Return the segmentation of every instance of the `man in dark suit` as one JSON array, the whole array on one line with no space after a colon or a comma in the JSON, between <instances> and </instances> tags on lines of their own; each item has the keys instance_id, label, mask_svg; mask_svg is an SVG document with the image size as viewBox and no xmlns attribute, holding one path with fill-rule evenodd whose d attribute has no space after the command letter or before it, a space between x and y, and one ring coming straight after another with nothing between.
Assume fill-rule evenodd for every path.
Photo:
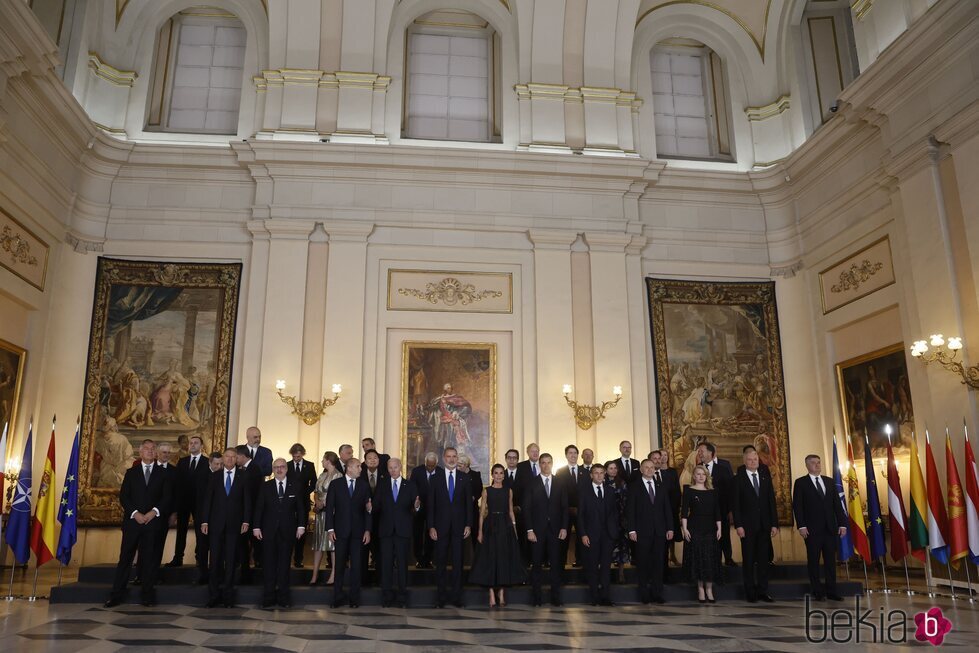
<instances>
[{"instance_id":1,"label":"man in dark suit","mask_svg":"<svg viewBox=\"0 0 979 653\"><path fill-rule=\"evenodd\" d=\"M526 448L528 459L520 462L516 465L515 485L513 486L514 500L514 505L523 505L523 492L526 485L540 474L539 463L540 449L538 443L530 443ZM529 563L532 554L530 544L526 537L526 525L521 514L516 514L517 522L517 532L524 561ZM505 482L509 475L509 470L505 478Z\"/></svg>"},{"instance_id":2,"label":"man in dark suit","mask_svg":"<svg viewBox=\"0 0 979 653\"><path fill-rule=\"evenodd\" d=\"M389 455L378 451L376 447L375 440L371 437L364 437L362 441L363 458L362 469L366 470L368 466L367 454L369 451L373 451L377 452L378 458L378 463L377 468L383 476L387 474L387 464L390 459Z\"/></svg>"},{"instance_id":3,"label":"man in dark suit","mask_svg":"<svg viewBox=\"0 0 979 653\"><path fill-rule=\"evenodd\" d=\"M176 524L177 520L176 508L177 510L176 500L170 499L167 510L160 515L160 528L158 532L158 542L155 550L156 555L157 581L163 583L163 573L161 569L166 538L170 528ZM171 463L172 445L168 442L159 442L156 448L156 460L157 464L169 478L169 483L176 497L178 491L177 486L179 482L176 466Z\"/></svg>"},{"instance_id":4,"label":"man in dark suit","mask_svg":"<svg viewBox=\"0 0 979 653\"><path fill-rule=\"evenodd\" d=\"M311 505L310 496L315 487L317 476L315 465L305 460L306 450L302 444L296 443L288 450L292 459L288 466L288 477L295 481L299 492L304 496L307 505ZM306 537L305 531L294 543L293 561L296 568L302 568ZM303 521L304 527L308 522L308 514Z\"/></svg>"},{"instance_id":5,"label":"man in dark suit","mask_svg":"<svg viewBox=\"0 0 979 653\"><path fill-rule=\"evenodd\" d=\"M211 453L207 459L209 472L199 480L199 484L196 491L197 497L195 517L195 526L198 538L196 549L200 551L198 567L197 585L209 585L210 550L209 536L201 531L202 517L202 507L205 500L210 482L213 475L221 470L223 466L223 453L217 451Z\"/></svg>"},{"instance_id":6,"label":"man in dark suit","mask_svg":"<svg viewBox=\"0 0 979 653\"><path fill-rule=\"evenodd\" d=\"M252 507L256 503L259 490L265 478L258 466L251 457L251 449L246 445L239 445L236 449L236 460L245 482L245 490L248 494ZM251 579L250 560L253 560L256 568L261 568L263 564L262 546L260 541L254 538L253 533L249 531L241 535L239 557L241 565L241 582L247 582Z\"/></svg>"},{"instance_id":7,"label":"man in dark suit","mask_svg":"<svg viewBox=\"0 0 979 653\"><path fill-rule=\"evenodd\" d=\"M521 488L522 479L519 475L519 452L515 449L509 449L505 454L505 465L503 486L512 491L512 499L521 554L525 565L529 558L529 546L525 537L526 530L524 526L521 504L522 499Z\"/></svg>"},{"instance_id":8,"label":"man in dark suit","mask_svg":"<svg viewBox=\"0 0 979 653\"><path fill-rule=\"evenodd\" d=\"M443 466L430 481L428 503L428 517L429 535L435 544L435 559L437 594L436 607L440 608L450 601L458 607L464 607L462 589L463 541L470 536L473 520L472 509L471 482L457 469L458 455L455 448L447 447L443 453ZM451 576L446 572L450 554L452 566ZM446 584L451 585L451 597L447 593Z\"/></svg>"},{"instance_id":9,"label":"man in dark suit","mask_svg":"<svg viewBox=\"0 0 979 653\"><path fill-rule=\"evenodd\" d=\"M260 487L255 505L252 534L259 541L263 543L264 594L262 608L269 608L277 603L281 607L291 607L289 561L296 542L304 534L309 509L308 498L300 479L288 476L288 466L284 458L273 460L273 478L263 483Z\"/></svg>"},{"instance_id":10,"label":"man in dark suit","mask_svg":"<svg viewBox=\"0 0 979 653\"><path fill-rule=\"evenodd\" d=\"M247 487L246 473L237 467L238 454L235 448L227 448L223 456L223 467L212 475L201 508L201 532L208 536L210 549L209 592L210 597L206 607L216 607L222 600L225 607L234 607L234 578L236 558L241 536L248 532L252 511L252 495Z\"/></svg>"},{"instance_id":11,"label":"man in dark suit","mask_svg":"<svg viewBox=\"0 0 979 653\"><path fill-rule=\"evenodd\" d=\"M619 443L620 458L605 462L605 468L612 462L616 462L621 470L621 473L625 475L626 481L630 486L632 482L639 478L640 474L640 462L631 456L633 448L631 441L624 440Z\"/></svg>"},{"instance_id":12,"label":"man in dark suit","mask_svg":"<svg viewBox=\"0 0 979 653\"><path fill-rule=\"evenodd\" d=\"M716 458L716 448L711 442L703 442L698 447L698 459L706 468L711 477L713 486L717 491L722 520L720 551L727 566L736 566L732 558L731 535L730 531L732 519L731 506L731 484L733 480L733 468L728 460Z\"/></svg>"},{"instance_id":13,"label":"man in dark suit","mask_svg":"<svg viewBox=\"0 0 979 653\"><path fill-rule=\"evenodd\" d=\"M203 451L203 441L200 435L192 435L188 441L189 455L181 459L176 463L177 483L175 487L177 520L176 525L175 550L173 558L166 567L182 567L190 518L193 517L196 540L195 553L195 561L200 575L206 574L206 547L201 543L205 539L200 533L200 522L198 508L200 493L205 488L210 475L209 458Z\"/></svg>"},{"instance_id":14,"label":"man in dark suit","mask_svg":"<svg viewBox=\"0 0 979 653\"><path fill-rule=\"evenodd\" d=\"M806 544L807 552L807 561L812 593L816 600L827 598L834 601L843 601L836 589L835 565L838 538L846 534L847 519L831 478L821 475L821 460L818 455L810 454L805 459L808 474L795 480L793 491L793 509L796 525ZM825 580L825 595L819 576L819 557L823 557Z\"/></svg>"},{"instance_id":15,"label":"man in dark suit","mask_svg":"<svg viewBox=\"0 0 979 653\"><path fill-rule=\"evenodd\" d=\"M582 466L589 475L591 468L594 463L594 452L591 448L586 448L581 451ZM590 477L589 480L590 483Z\"/></svg>"},{"instance_id":16,"label":"man in dark suit","mask_svg":"<svg viewBox=\"0 0 979 653\"><path fill-rule=\"evenodd\" d=\"M170 499L173 491L171 477L155 464L156 444L147 438L140 446L140 464L127 470L123 480L119 495L123 513L122 540L112 590L103 607L110 608L122 603L134 557L138 554L139 574L142 580L141 591L143 606L155 606L155 585L158 565L156 548L159 542L159 532L164 523L162 517L170 508Z\"/></svg>"},{"instance_id":17,"label":"man in dark suit","mask_svg":"<svg viewBox=\"0 0 979 653\"><path fill-rule=\"evenodd\" d=\"M758 473L759 473L771 479L771 475L769 467L765 463L761 462L759 457ZM749 451L753 451L757 453L757 449L753 445L749 444L743 447L743 454L747 454ZM745 464L741 464L735 472L735 477L745 469Z\"/></svg>"},{"instance_id":18,"label":"man in dark suit","mask_svg":"<svg viewBox=\"0 0 979 653\"><path fill-rule=\"evenodd\" d=\"M580 493L577 525L585 552L584 564L589 585L592 605L613 606L610 595L612 549L620 534L619 510L614 492L604 485L605 477L605 465L595 463L590 472L591 481Z\"/></svg>"},{"instance_id":19,"label":"man in dark suit","mask_svg":"<svg viewBox=\"0 0 979 653\"><path fill-rule=\"evenodd\" d=\"M561 565L568 561L569 545L572 540L571 529L577 534L576 524L579 489L590 482L590 475L578 461L579 451L576 445L570 444L564 448L567 466L561 468L555 475L558 482L565 486L568 499L569 511L569 521L568 536L561 541ZM575 539L575 561L570 564L576 567L581 566L582 547L579 539Z\"/></svg>"},{"instance_id":20,"label":"man in dark suit","mask_svg":"<svg viewBox=\"0 0 979 653\"><path fill-rule=\"evenodd\" d=\"M359 607L362 568L361 559L364 549L371 541L372 513L371 491L367 481L361 477L361 461L352 457L346 464L346 474L332 481L327 491L326 516L326 526L328 537L335 543L334 584L334 596L333 607L338 608L347 600L352 608ZM347 593L343 592L345 580L349 586ZM351 566L347 571L348 560Z\"/></svg>"},{"instance_id":21,"label":"man in dark suit","mask_svg":"<svg viewBox=\"0 0 979 653\"><path fill-rule=\"evenodd\" d=\"M736 531L741 540L743 567L743 580L747 602L759 601L774 602L768 591L769 566L772 555L772 540L778 533L778 519L774 489L771 478L761 472L758 453L752 449L744 453L744 464L736 476L732 485L732 509Z\"/></svg>"},{"instance_id":22,"label":"man in dark suit","mask_svg":"<svg viewBox=\"0 0 979 653\"><path fill-rule=\"evenodd\" d=\"M650 457L654 464L654 478L658 486L662 487L667 491L675 530L680 525L679 514L681 495L678 470L669 467L669 455L666 449L659 449L651 452ZM678 564L674 551L676 538L667 541L663 564L665 578L670 562Z\"/></svg>"},{"instance_id":23,"label":"man in dark suit","mask_svg":"<svg viewBox=\"0 0 979 653\"><path fill-rule=\"evenodd\" d=\"M526 484L524 489L522 510L526 529L526 536L531 545L532 565L531 577L532 587L532 605L537 606L543 605L541 584L543 572L542 568L545 561L549 562L551 603L556 606L562 605L561 583L564 561L561 557L562 543L566 540L568 533L569 511L568 487L551 474L553 459L550 453L539 456L540 475Z\"/></svg>"},{"instance_id":24,"label":"man in dark suit","mask_svg":"<svg viewBox=\"0 0 979 653\"><path fill-rule=\"evenodd\" d=\"M386 466L381 468L380 455L375 449L370 449L364 453L364 460L361 467L361 478L367 481L372 499L376 491L387 479ZM378 567L380 543L377 533L378 522L375 517L372 522L371 542L365 546L362 558L362 566L361 583L365 585L369 583L369 569ZM364 440L369 441L370 437Z\"/></svg>"},{"instance_id":25,"label":"man in dark suit","mask_svg":"<svg viewBox=\"0 0 979 653\"><path fill-rule=\"evenodd\" d=\"M413 519L413 551L416 562L416 569L432 568L433 541L428 537L427 516L427 503L429 488L429 480L436 474L438 458L434 452L427 452L423 465L416 466L411 472L410 479L421 499L421 508L415 512Z\"/></svg>"},{"instance_id":26,"label":"man in dark suit","mask_svg":"<svg viewBox=\"0 0 979 653\"><path fill-rule=\"evenodd\" d=\"M528 459L520 462L517 466L517 479L518 484L529 482L530 479L538 476L540 472L539 467L540 446L536 443L530 443L526 448Z\"/></svg>"},{"instance_id":27,"label":"man in dark suit","mask_svg":"<svg viewBox=\"0 0 979 653\"><path fill-rule=\"evenodd\" d=\"M405 607L407 600L406 590L407 578L408 550L413 532L413 517L422 504L413 481L402 478L402 467L400 459L390 458L387 465L388 475L376 489L373 501L373 520L378 523L376 530L380 540L380 571L383 607ZM396 574L397 580L397 593L393 588L393 580Z\"/></svg>"},{"instance_id":28,"label":"man in dark suit","mask_svg":"<svg viewBox=\"0 0 979 653\"><path fill-rule=\"evenodd\" d=\"M658 485L655 480L655 463L648 459L640 464L640 478L629 487L626 506L625 519L629 538L635 545L640 601L645 604L652 602L663 603L663 562L667 541L673 540L674 526L668 491L663 485Z\"/></svg>"},{"instance_id":29,"label":"man in dark suit","mask_svg":"<svg viewBox=\"0 0 979 653\"><path fill-rule=\"evenodd\" d=\"M483 488L483 483L480 471L471 469L471 458L465 454L460 454L458 460L458 466L461 477L463 478L468 474L470 485L470 491L472 498L472 507L473 523L474 527L478 527L478 519L480 508L479 503L482 496ZM479 546L475 536L469 539L469 547L464 546L464 558L468 558L467 562L471 563ZM466 550L471 547L472 555Z\"/></svg>"},{"instance_id":30,"label":"man in dark suit","mask_svg":"<svg viewBox=\"0 0 979 653\"><path fill-rule=\"evenodd\" d=\"M260 471L263 479L271 475L272 459L272 453L270 449L261 445L262 434L258 427L253 426L246 429L246 445L249 450L251 459L253 460Z\"/></svg>"}]
</instances>

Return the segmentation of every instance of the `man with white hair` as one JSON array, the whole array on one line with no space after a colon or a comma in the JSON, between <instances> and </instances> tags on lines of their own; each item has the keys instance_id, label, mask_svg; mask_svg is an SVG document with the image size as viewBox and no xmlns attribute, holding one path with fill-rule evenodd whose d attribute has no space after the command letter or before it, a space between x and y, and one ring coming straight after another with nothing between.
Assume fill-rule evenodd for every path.
<instances>
[{"instance_id":1,"label":"man with white hair","mask_svg":"<svg viewBox=\"0 0 979 653\"><path fill-rule=\"evenodd\" d=\"M283 457L273 461L273 478L262 484L255 502L252 535L263 544L263 565L264 587L263 608L269 608L277 602L280 607L291 608L290 589L290 558L296 543L304 534L308 511L308 498L302 478L288 474L288 465Z\"/></svg>"}]
</instances>

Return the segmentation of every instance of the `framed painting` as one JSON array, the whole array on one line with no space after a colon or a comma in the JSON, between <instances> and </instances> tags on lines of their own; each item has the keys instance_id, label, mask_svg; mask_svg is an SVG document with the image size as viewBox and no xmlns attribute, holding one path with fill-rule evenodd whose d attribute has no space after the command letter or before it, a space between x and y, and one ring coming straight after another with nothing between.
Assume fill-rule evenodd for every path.
<instances>
[{"instance_id":1,"label":"framed painting","mask_svg":"<svg viewBox=\"0 0 979 653\"><path fill-rule=\"evenodd\" d=\"M229 393L241 270L241 264L164 263L99 258L90 336L81 431L79 500L81 523L88 525L118 524L122 517L117 495L123 476L133 462L144 439L171 443L176 456L185 454L190 436L201 436L205 452L223 448L227 440Z\"/></svg>"},{"instance_id":2,"label":"framed painting","mask_svg":"<svg viewBox=\"0 0 979 653\"><path fill-rule=\"evenodd\" d=\"M496 457L497 352L495 343L416 342L404 341L402 348L401 422L400 450L406 469L422 464L427 453L434 452L441 459L445 448L455 447L461 455L469 455L471 467L482 472L485 479Z\"/></svg>"},{"instance_id":3,"label":"framed painting","mask_svg":"<svg viewBox=\"0 0 979 653\"><path fill-rule=\"evenodd\" d=\"M895 455L910 458L910 448L913 444L914 414L911 396L905 348L902 342L837 364L836 371L845 431L853 445L855 460L864 456L865 435L871 446L872 458L886 458L887 433L886 427L891 426L891 442Z\"/></svg>"},{"instance_id":4,"label":"framed painting","mask_svg":"<svg viewBox=\"0 0 979 653\"><path fill-rule=\"evenodd\" d=\"M8 444L12 441L10 435L13 431L17 416L17 411L26 360L26 350L4 340L0 339L0 434L6 428L8 432ZM5 452L0 452L1 456Z\"/></svg>"},{"instance_id":5,"label":"framed painting","mask_svg":"<svg viewBox=\"0 0 979 653\"><path fill-rule=\"evenodd\" d=\"M773 282L725 283L646 278L654 355L658 416L663 446L671 450L671 459L681 477L681 483L688 483L695 465L696 447L707 440L716 446L718 457L730 460L735 469L741 464L743 446L752 444L771 471L781 524L792 523L790 490L788 433L778 321Z\"/></svg>"}]
</instances>

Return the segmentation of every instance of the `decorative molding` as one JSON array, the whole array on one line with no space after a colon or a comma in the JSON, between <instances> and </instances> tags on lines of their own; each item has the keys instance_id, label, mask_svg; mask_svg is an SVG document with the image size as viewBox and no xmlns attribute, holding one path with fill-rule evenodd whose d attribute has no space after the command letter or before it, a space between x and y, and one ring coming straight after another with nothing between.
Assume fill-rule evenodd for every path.
<instances>
[{"instance_id":1,"label":"decorative molding","mask_svg":"<svg viewBox=\"0 0 979 653\"><path fill-rule=\"evenodd\" d=\"M91 51L88 54L88 67L93 70L94 74L99 77L114 85L122 87L132 87L138 76L138 72L120 70L106 63L97 52Z\"/></svg>"},{"instance_id":2,"label":"decorative molding","mask_svg":"<svg viewBox=\"0 0 979 653\"><path fill-rule=\"evenodd\" d=\"M49 249L48 244L3 209L0 209L0 266L43 292L47 268Z\"/></svg>"},{"instance_id":3,"label":"decorative molding","mask_svg":"<svg viewBox=\"0 0 979 653\"><path fill-rule=\"evenodd\" d=\"M720 12L731 18L749 37L756 47L763 62L765 58L765 42L767 34L768 21L772 0L767 0L765 12L763 32L759 38L744 21L741 17L729 10L706 0L670 0L649 9L639 16L636 22L636 27L648 16L655 11L671 5L690 4L703 6Z\"/></svg>"},{"instance_id":4,"label":"decorative molding","mask_svg":"<svg viewBox=\"0 0 979 653\"><path fill-rule=\"evenodd\" d=\"M72 247L73 251L77 253L85 254L89 252L102 252L104 248L104 242L88 240L76 236L70 233L66 233L65 238L65 243Z\"/></svg>"},{"instance_id":5,"label":"decorative molding","mask_svg":"<svg viewBox=\"0 0 979 653\"><path fill-rule=\"evenodd\" d=\"M26 265L30 267L36 267L38 264L38 259L31 251L31 244L18 233L14 232L9 225L4 225L0 231L0 251L8 255L14 262Z\"/></svg>"},{"instance_id":6,"label":"decorative molding","mask_svg":"<svg viewBox=\"0 0 979 653\"><path fill-rule=\"evenodd\" d=\"M851 0L851 9L855 18L859 21L864 19L863 18L868 14L872 7L874 0Z\"/></svg>"},{"instance_id":7,"label":"decorative molding","mask_svg":"<svg viewBox=\"0 0 979 653\"><path fill-rule=\"evenodd\" d=\"M570 87L566 85L539 83L515 84L514 89L519 100L543 99L548 100L561 100L571 103L608 103L630 108L637 113L643 102L634 92L616 88L604 87Z\"/></svg>"},{"instance_id":8,"label":"decorative molding","mask_svg":"<svg viewBox=\"0 0 979 653\"><path fill-rule=\"evenodd\" d=\"M850 290L855 290L859 288L861 284L867 281L873 276L883 269L884 265L881 261L872 262L865 258L859 267L855 263L851 264L849 268L841 272L838 283L831 286L830 291L835 294L841 293Z\"/></svg>"},{"instance_id":9,"label":"decorative molding","mask_svg":"<svg viewBox=\"0 0 979 653\"><path fill-rule=\"evenodd\" d=\"M496 272L468 272L439 270L388 269L387 310L397 310L496 313L512 313L512 274Z\"/></svg>"},{"instance_id":10,"label":"decorative molding","mask_svg":"<svg viewBox=\"0 0 979 653\"><path fill-rule=\"evenodd\" d=\"M824 315L890 285L896 282L888 235L884 236L824 269L819 274L820 296Z\"/></svg>"},{"instance_id":11,"label":"decorative molding","mask_svg":"<svg viewBox=\"0 0 979 653\"><path fill-rule=\"evenodd\" d=\"M770 266L770 272L771 276L777 278L793 278L797 273L803 269L804 265L802 261L798 260L790 264L778 266Z\"/></svg>"},{"instance_id":12,"label":"decorative molding","mask_svg":"<svg viewBox=\"0 0 979 653\"><path fill-rule=\"evenodd\" d=\"M341 88L356 88L367 89L375 91L386 91L391 81L391 77L377 74L372 72L360 72L338 71L332 74L335 76L337 86Z\"/></svg>"},{"instance_id":13,"label":"decorative molding","mask_svg":"<svg viewBox=\"0 0 979 653\"><path fill-rule=\"evenodd\" d=\"M762 121L775 116L779 115L790 108L790 95L782 95L773 102L767 105L755 107L746 107L744 111L749 121Z\"/></svg>"},{"instance_id":14,"label":"decorative molding","mask_svg":"<svg viewBox=\"0 0 979 653\"><path fill-rule=\"evenodd\" d=\"M115 26L118 27L122 16L128 5L129 0L116 0L116 7ZM266 15L268 15L268 0L261 0Z\"/></svg>"},{"instance_id":15,"label":"decorative molding","mask_svg":"<svg viewBox=\"0 0 979 653\"><path fill-rule=\"evenodd\" d=\"M386 91L390 84L391 77L369 72L349 72L345 71L327 72L323 70L283 68L284 69L263 70L261 75L252 78L258 92L264 92L271 88L290 86L317 86L321 88L358 88L379 91Z\"/></svg>"},{"instance_id":16,"label":"decorative molding","mask_svg":"<svg viewBox=\"0 0 979 653\"><path fill-rule=\"evenodd\" d=\"M398 294L405 296L409 296L424 300L433 305L442 303L450 307L460 304L464 306L478 302L488 298L498 298L503 296L502 291L488 290L477 290L474 284L464 283L453 277L446 277L437 284L431 283L427 284L424 291L410 288L398 288Z\"/></svg>"}]
</instances>

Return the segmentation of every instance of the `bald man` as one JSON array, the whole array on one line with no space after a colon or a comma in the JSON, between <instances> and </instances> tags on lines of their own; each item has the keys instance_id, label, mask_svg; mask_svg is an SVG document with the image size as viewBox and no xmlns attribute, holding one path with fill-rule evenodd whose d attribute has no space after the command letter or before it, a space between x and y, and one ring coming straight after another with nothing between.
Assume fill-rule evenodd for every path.
<instances>
[{"instance_id":1,"label":"bald man","mask_svg":"<svg viewBox=\"0 0 979 653\"><path fill-rule=\"evenodd\" d=\"M272 475L272 461L273 457L270 449L261 445L262 438L262 434L260 430L257 426L251 426L246 431L246 444L251 454L251 458L253 462L259 469L263 478Z\"/></svg>"}]
</instances>

